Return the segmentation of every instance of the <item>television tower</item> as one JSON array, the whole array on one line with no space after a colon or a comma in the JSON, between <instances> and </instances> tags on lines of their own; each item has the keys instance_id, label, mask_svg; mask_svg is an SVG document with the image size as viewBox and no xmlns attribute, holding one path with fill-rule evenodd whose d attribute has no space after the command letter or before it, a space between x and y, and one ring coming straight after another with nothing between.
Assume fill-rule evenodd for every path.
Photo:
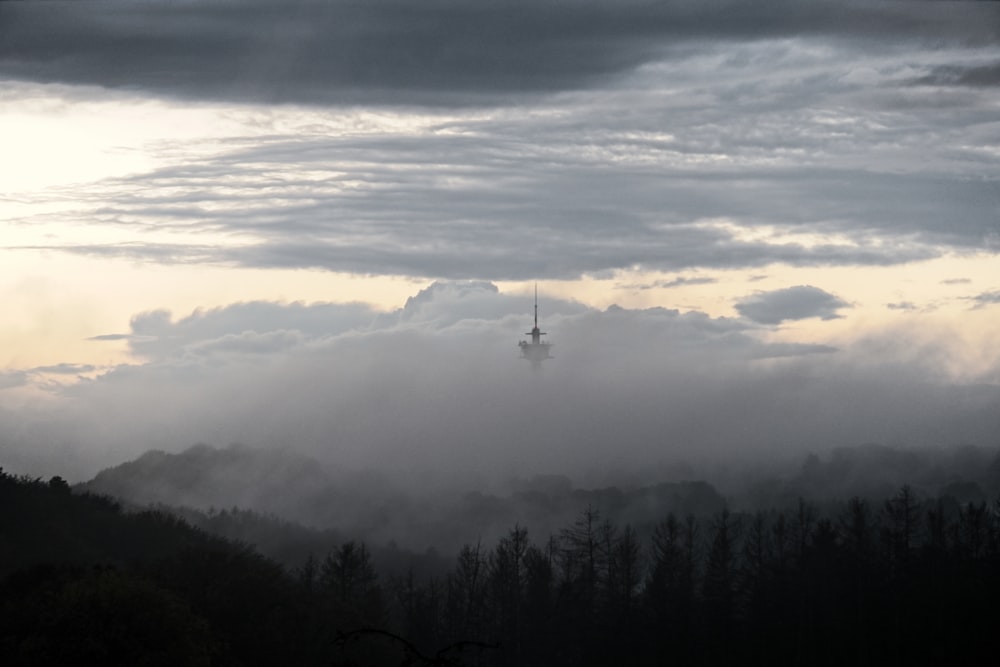
<instances>
[{"instance_id":1,"label":"television tower","mask_svg":"<svg viewBox=\"0 0 1000 667\"><path fill-rule=\"evenodd\" d=\"M532 330L526 334L531 336L531 343L523 340L519 342L522 358L527 359L532 362L532 368L539 369L543 360L552 358L549 352L551 344L546 342L541 342L541 336L548 335L541 331L538 325L537 281L535 287L534 320L534 326Z\"/></svg>"}]
</instances>

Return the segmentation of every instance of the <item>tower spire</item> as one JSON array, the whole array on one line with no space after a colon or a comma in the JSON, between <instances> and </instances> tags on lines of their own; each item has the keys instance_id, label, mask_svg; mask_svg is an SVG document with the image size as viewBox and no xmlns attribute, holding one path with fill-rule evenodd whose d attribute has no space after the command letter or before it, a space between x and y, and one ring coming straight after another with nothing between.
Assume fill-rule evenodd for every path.
<instances>
[{"instance_id":1,"label":"tower spire","mask_svg":"<svg viewBox=\"0 0 1000 667\"><path fill-rule=\"evenodd\" d=\"M538 324L538 307L537 284L536 280L534 287L534 326L537 330Z\"/></svg>"},{"instance_id":2,"label":"tower spire","mask_svg":"<svg viewBox=\"0 0 1000 667\"><path fill-rule=\"evenodd\" d=\"M531 336L530 342L526 341L520 341L519 346L521 350L522 357L530 360L534 368L540 368L541 361L545 359L551 358L549 351L551 344L542 342L541 337L547 334L539 329L538 322L538 305L537 280L534 287L534 325L531 331L526 334Z\"/></svg>"}]
</instances>

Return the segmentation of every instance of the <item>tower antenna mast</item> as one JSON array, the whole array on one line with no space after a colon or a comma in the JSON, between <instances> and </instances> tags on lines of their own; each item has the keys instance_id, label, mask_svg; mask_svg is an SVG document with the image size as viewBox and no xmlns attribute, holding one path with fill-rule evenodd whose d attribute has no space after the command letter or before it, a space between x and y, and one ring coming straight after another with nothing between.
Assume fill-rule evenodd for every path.
<instances>
[{"instance_id":1,"label":"tower antenna mast","mask_svg":"<svg viewBox=\"0 0 1000 667\"><path fill-rule=\"evenodd\" d=\"M536 369L540 368L542 360L552 358L549 352L551 344L542 342L541 337L547 334L541 331L538 326L538 305L537 280L534 287L534 325L531 331L527 333L531 338L530 342L521 340L519 343L522 357L532 362L532 367Z\"/></svg>"},{"instance_id":2,"label":"tower antenna mast","mask_svg":"<svg viewBox=\"0 0 1000 667\"><path fill-rule=\"evenodd\" d=\"M537 284L536 280L534 287L534 327L537 328L538 324L538 307Z\"/></svg>"}]
</instances>

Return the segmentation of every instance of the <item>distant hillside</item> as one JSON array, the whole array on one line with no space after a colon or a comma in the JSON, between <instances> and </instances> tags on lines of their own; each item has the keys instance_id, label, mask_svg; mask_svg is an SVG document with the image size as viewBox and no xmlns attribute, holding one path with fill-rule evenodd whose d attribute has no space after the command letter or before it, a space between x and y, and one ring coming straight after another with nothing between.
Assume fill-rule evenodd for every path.
<instances>
[{"instance_id":1,"label":"distant hillside","mask_svg":"<svg viewBox=\"0 0 1000 667\"><path fill-rule=\"evenodd\" d=\"M388 480L373 472L344 472L290 451L258 449L237 445L219 449L201 443L177 454L151 450L136 459L102 471L91 480L75 486L77 490L109 495L139 507L188 508L205 515L200 521L224 510L241 510L296 523L320 531L330 530L379 543L394 541L430 545L423 539L408 540L411 529L429 509L427 502L417 503L404 496ZM244 540L247 535L230 535Z\"/></svg>"},{"instance_id":2,"label":"distant hillside","mask_svg":"<svg viewBox=\"0 0 1000 667\"><path fill-rule=\"evenodd\" d=\"M340 488L345 479L335 481L331 472L314 460L288 451L257 449L236 445L220 449L199 443L176 455L156 450L147 452L136 459L102 471L90 481L78 486L82 490L114 496L142 506L163 504L204 509L237 507L324 522L323 508L335 507L346 489Z\"/></svg>"},{"instance_id":3,"label":"distant hillside","mask_svg":"<svg viewBox=\"0 0 1000 667\"><path fill-rule=\"evenodd\" d=\"M110 495L137 506L187 507L207 513L239 508L338 533L374 544L395 543L418 552L433 547L447 553L479 538L491 540L506 533L513 524L531 525L539 538L555 532L590 505L614 521L650 527L668 513L708 515L722 508L726 500L706 482L673 482L626 491L613 487L594 490L573 489L568 479L556 476L542 476L518 483L517 490L504 497L472 490L460 495L428 490L425 494L405 493L375 472L346 474L294 453L235 446L218 449L201 444L175 455L153 450L134 460L102 471L91 481L77 486L78 490Z\"/></svg>"},{"instance_id":4,"label":"distant hillside","mask_svg":"<svg viewBox=\"0 0 1000 667\"><path fill-rule=\"evenodd\" d=\"M844 500L854 496L869 498L887 497L902 485L909 485L919 494L927 497L950 496L961 502L979 502L993 498L1000 492L1000 451L967 445L924 450L897 448L876 444L867 444L834 449L825 460L815 455L807 456L799 473L782 484L782 493L786 498L801 497L817 501L833 499ZM765 499L761 504L765 506L777 504L773 499Z\"/></svg>"},{"instance_id":5,"label":"distant hillside","mask_svg":"<svg viewBox=\"0 0 1000 667\"><path fill-rule=\"evenodd\" d=\"M207 529L260 546L265 553L289 563L302 556L316 534L280 539L283 551L269 550L265 542L281 531L297 531L301 527L280 526L280 520L296 522L317 531L379 545L393 543L417 553L432 548L451 554L465 543L499 538L515 524L531 526L535 539L543 539L559 530L589 505L615 523L632 525L642 536L667 514L709 516L728 504L731 509L785 508L794 506L800 497L815 502L842 501L854 496L884 498L906 483L923 497L950 496L963 503L990 500L1000 493L1000 455L995 451L972 447L917 451L872 444L835 449L825 459L809 454L798 471L781 477L731 471L724 494L707 481L674 481L632 488L575 489L568 478L548 474L513 483L506 494L470 490L464 493L436 490L406 491L375 472L347 473L292 452L235 446L219 449L200 444L175 455L156 451L102 472L78 489L110 495L140 507L164 505L198 510L189 517ZM220 511L228 509L225 531L220 532ZM235 509L244 511L242 523L236 521ZM271 524L262 529L264 516Z\"/></svg>"}]
</instances>

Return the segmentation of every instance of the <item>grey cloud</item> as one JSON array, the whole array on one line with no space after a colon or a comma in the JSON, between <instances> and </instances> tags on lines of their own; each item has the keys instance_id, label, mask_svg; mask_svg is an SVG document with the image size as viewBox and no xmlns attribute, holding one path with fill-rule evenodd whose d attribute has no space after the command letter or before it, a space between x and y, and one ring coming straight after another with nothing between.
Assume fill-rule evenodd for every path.
<instances>
[{"instance_id":1,"label":"grey cloud","mask_svg":"<svg viewBox=\"0 0 1000 667\"><path fill-rule=\"evenodd\" d=\"M987 64L968 66L943 66L936 68L931 74L915 79L913 83L920 85L956 85L976 87L994 87L1000 85L1000 61Z\"/></svg>"},{"instance_id":2,"label":"grey cloud","mask_svg":"<svg viewBox=\"0 0 1000 667\"><path fill-rule=\"evenodd\" d=\"M956 278L952 279L946 279L941 281L941 284L948 285L956 285L969 284L972 282L971 279L965 278Z\"/></svg>"},{"instance_id":3,"label":"grey cloud","mask_svg":"<svg viewBox=\"0 0 1000 667\"><path fill-rule=\"evenodd\" d=\"M263 332L247 331L237 334L226 334L219 338L204 342L196 342L185 347L184 352L188 355L217 358L223 355L272 355L285 350L290 350L302 346L304 338L300 332L296 331L278 330Z\"/></svg>"},{"instance_id":4,"label":"grey cloud","mask_svg":"<svg viewBox=\"0 0 1000 667\"><path fill-rule=\"evenodd\" d=\"M88 445L89 455L109 462L138 443L170 450L191 441L281 443L315 453L342 466L374 466L444 474L463 469L491 475L536 464L545 469L569 468L577 475L605 455L595 448L610 428L630 434L608 403L627 402L638 408L641 427L627 438L629 448L654 446L640 441L658 422L644 393L662 370L670 369L672 380L695 377L705 368L784 355L809 355L813 349L773 348L755 341L740 321L664 309L596 311L541 295L542 326L550 332L558 364L535 372L519 356L516 343L531 324L531 295L504 295L487 283L437 283L422 291L396 312L380 315L371 329L330 335L319 327L297 338L277 334L308 318L283 304L272 304L267 320L250 316L262 312L261 304L234 314L223 308L175 320L162 310L135 317L133 328L175 344L142 365L123 365L94 380L64 390L81 410L70 419L96 424L76 430L74 437L90 443L89 430L107 418L101 442ZM639 374L634 385L610 381L620 372ZM329 312L326 304L314 304L318 316ZM258 346L276 337L286 344Z\"/></svg>"},{"instance_id":5,"label":"grey cloud","mask_svg":"<svg viewBox=\"0 0 1000 667\"><path fill-rule=\"evenodd\" d=\"M769 359L787 357L796 357L809 354L828 354L840 351L838 348L829 345L817 344L777 343L772 343L762 347L754 356L754 358L761 359Z\"/></svg>"},{"instance_id":6,"label":"grey cloud","mask_svg":"<svg viewBox=\"0 0 1000 667\"><path fill-rule=\"evenodd\" d=\"M92 341L133 341L140 342L152 340L155 338L154 337L123 333L110 333L108 334L102 334L86 338L86 340Z\"/></svg>"},{"instance_id":7,"label":"grey cloud","mask_svg":"<svg viewBox=\"0 0 1000 667\"><path fill-rule=\"evenodd\" d=\"M884 266L936 257L939 253L929 248L853 248L840 245L806 246L794 243L775 244L734 240L729 233L692 227L647 234L649 243L609 247L587 238L564 239L562 244L553 239L526 248L513 229L499 232L500 238L480 242L442 239L438 248L403 247L399 240L390 240L386 248L383 238L372 238L372 244L346 245L342 243L268 243L235 248L215 247L207 258L196 248L195 257L184 259L185 245L172 246L171 255L178 263L203 263L260 268L306 268L369 274L467 279L484 277L499 280L522 280L528 278L572 279L585 275L599 276L613 269L639 268L665 270L715 268L756 267L777 263L801 266L871 265ZM87 245L44 247L76 254L162 261L162 246L158 245L146 256L141 244L99 246Z\"/></svg>"},{"instance_id":8,"label":"grey cloud","mask_svg":"<svg viewBox=\"0 0 1000 667\"><path fill-rule=\"evenodd\" d=\"M996 12L989 6L946 11L932 4L875 5L857 4L845 10L842 3L775 3L750 7L742 3L565 2L508 0L499 2L328 2L261 3L255 2L203 3L0 3L0 71L9 77L152 90L182 96L287 102L398 102L431 104L496 102L512 95L587 87L660 56L667 49L699 39L739 40L816 35L865 40L873 49L888 39L943 40L988 43L997 39Z\"/></svg>"},{"instance_id":9,"label":"grey cloud","mask_svg":"<svg viewBox=\"0 0 1000 667\"><path fill-rule=\"evenodd\" d=\"M998 391L987 384L960 391L941 385L948 341L917 345L904 329L836 350L820 345L763 343L757 325L807 317L833 317L848 304L813 286L766 292L737 304L742 320L664 309L598 311L542 296L540 311L555 357L534 373L515 345L531 324L531 296L505 294L480 279L608 276L621 267L679 272L746 267L891 264L938 256L949 247L995 249L998 229L996 90L987 85L911 84L914 78L995 60L1000 8L986 3L908 3L872 6L837 3L491 3L429 3L232 4L0 4L0 72L4 77L101 85L194 98L323 103L354 102L504 107L442 111L430 128L360 136L318 124L299 134L240 137L202 152L169 146L180 158L163 168L72 190L82 206L57 219L48 213L32 220L183 232L191 242L63 246L63 251L162 262L305 268L480 280L436 283L390 314L351 304L240 304L178 316L159 310L136 315L128 332L99 335L96 340L125 340L141 361L65 387L48 387L66 406L0 412L5 460L42 460L52 474L86 473L155 446L174 452L198 441L296 447L342 466L391 468L414 484L433 474L547 472L581 475L628 467L649 473L664 461L701 456L725 460L871 441L917 444L996 443ZM22 371L0 375L0 386L17 387L37 379ZM983 368L983 383L1000 381L1000 368ZM971 297L983 306L997 302L996 292Z\"/></svg>"},{"instance_id":10,"label":"grey cloud","mask_svg":"<svg viewBox=\"0 0 1000 667\"><path fill-rule=\"evenodd\" d=\"M981 246L988 235L999 233L995 213L1000 201L996 178L933 170L903 173L813 164L735 169L724 166L709 169L671 164L619 164L611 160L587 160L576 128L543 121L515 128L470 125L479 136L298 140L232 153L200 169L164 170L124 181L116 203L96 212L115 220L151 218L161 225L198 221L198 226L280 236L290 229L300 234L336 231L331 211L345 219L399 225L403 221L440 224L440 229L474 220L488 231L524 216L533 216L543 230L561 231L571 224L586 231L620 239L622 229L641 231L644 222L683 224L699 218L732 218L749 224L812 225L822 222L830 231L868 229L924 235L928 241ZM278 165L303 164L337 171L337 161L347 165L346 175L298 183L300 193L288 192L289 206L259 208L259 187ZM251 209L210 214L200 209L191 210L191 193L176 199L163 198L161 188L178 188L183 193L224 173L238 190L238 203ZM663 158L664 148L640 143L627 149L636 157ZM597 130L595 150L615 141L612 124ZM786 149L815 150L826 145L829 137L816 137ZM224 196L199 192L201 203L226 204ZM726 149L725 157L740 155L739 137L733 136ZM362 186L345 194L336 181L344 177ZM463 187L442 189L441 181L460 177ZM712 158L704 146L691 148L692 157ZM678 131L695 118L672 120ZM246 166L247 162L267 165L258 174ZM719 121L738 126L743 123L738 116ZM774 126L767 133L787 133L787 127ZM527 146L523 133L540 141ZM394 204L378 204L377 198L387 198ZM863 132L854 141L864 142ZM419 164L422 170L405 169Z\"/></svg>"},{"instance_id":11,"label":"grey cloud","mask_svg":"<svg viewBox=\"0 0 1000 667\"><path fill-rule=\"evenodd\" d=\"M762 266L777 262L803 266L850 264L888 265L936 256L935 242L977 245L991 225L989 183L952 188L946 178L930 184L890 177L883 187L873 187L879 176L812 170L700 173L668 168L624 170L603 165L563 164L559 170L532 167L531 155L496 161L502 143L426 139L422 153L407 145L328 141L287 147L323 165L324 155L371 166L370 176L351 168L366 185L346 191L332 190L329 178L307 183L310 195L285 207L260 198L266 172L239 185L241 207L191 219L187 201L150 202L162 192L190 190L207 203L216 197L195 184L242 164L266 158L268 151L229 155L217 165L199 168L197 179L171 171L125 181L99 215L120 225L146 225L249 235L259 241L238 246L141 244L82 245L63 248L72 252L186 263L207 262L258 267L306 267L366 273L458 278L523 279L531 276L564 278L635 266L665 270ZM747 225L783 223L790 231L814 221L836 219L838 224L823 223L833 232L861 228L873 237L858 236L855 245L825 244L807 246L777 238L772 242L737 240L725 229L705 227L692 219L731 216ZM878 234L923 233L927 239L883 244ZM418 174L392 168L421 158L427 161ZM440 179L459 173L465 183L459 188L440 187ZM940 217L960 194L964 204L953 207L947 228L940 227Z\"/></svg>"},{"instance_id":12,"label":"grey cloud","mask_svg":"<svg viewBox=\"0 0 1000 667\"><path fill-rule=\"evenodd\" d=\"M669 288L690 285L712 284L718 282L715 278L702 276L686 277L682 276L668 281L659 281L657 286Z\"/></svg>"},{"instance_id":13,"label":"grey cloud","mask_svg":"<svg viewBox=\"0 0 1000 667\"><path fill-rule=\"evenodd\" d=\"M913 303L908 301L900 302L887 303L886 307L891 310L898 310L909 311L916 310L917 306Z\"/></svg>"},{"instance_id":14,"label":"grey cloud","mask_svg":"<svg viewBox=\"0 0 1000 667\"><path fill-rule=\"evenodd\" d=\"M272 268L311 268L432 278L515 279L612 275L618 269L634 267L674 272L702 269L763 268L775 262L794 266L889 265L936 257L949 248L996 250L1000 201L996 157L987 149L1000 141L994 121L997 91L917 90L904 84L912 74L995 50L995 44L965 38L987 28L976 21L960 29L980 8L943 9L922 4L841 11L821 32L873 34L858 16L896 15L899 34L953 34L958 39L954 50L924 49L919 42L901 40L873 59L852 40L817 43L809 40L738 41L736 35L765 36L787 28L813 11L796 5L781 10L790 16L764 29L733 17L773 10L697 4L677 9L642 5L636 12L671 12L700 17L690 39L731 35L725 42L707 41L593 90L564 93L524 108L422 112L423 130L355 133L317 121L303 132L236 138L226 147L132 177L104 180L76 193L84 203L55 222L183 232L193 237L187 245L139 242L59 247L70 252L171 263L201 263ZM239 247L200 242L201 232L240 241ZM709 223L721 220L760 234L743 235ZM590 22L586 11L571 21L554 9L550 21ZM381 16L381 10L353 4L349 11ZM838 241L804 243L797 233ZM890 109L885 92L906 97ZM943 15L933 28L922 12ZM618 30L595 20L588 30ZM947 113L932 102L948 99ZM594 4L590 13L612 11ZM545 5L534 3L524 18Z\"/></svg>"},{"instance_id":15,"label":"grey cloud","mask_svg":"<svg viewBox=\"0 0 1000 667\"><path fill-rule=\"evenodd\" d=\"M851 306L837 297L816 287L803 285L767 292L763 292L746 298L736 304L735 308L743 316L760 324L775 325L790 320L799 320L817 317L826 320L842 317L837 311Z\"/></svg>"},{"instance_id":16,"label":"grey cloud","mask_svg":"<svg viewBox=\"0 0 1000 667\"><path fill-rule=\"evenodd\" d=\"M176 319L170 311L155 310L137 314L130 320L130 334L123 334L134 354L153 362L181 360L186 364L199 362L195 360L228 355L265 355L328 344L338 337L348 335L356 336L407 328L413 328L440 333L467 321L480 322L498 321L531 313L532 296L501 294L493 283L481 281L448 281L433 283L408 299L403 307L390 312L379 312L364 303L283 303L256 301L197 311ZM585 306L570 301L547 299L542 308L544 316L557 317L576 315L588 311Z\"/></svg>"},{"instance_id":17,"label":"grey cloud","mask_svg":"<svg viewBox=\"0 0 1000 667\"><path fill-rule=\"evenodd\" d=\"M975 302L978 308L979 307L997 304L1000 304L1000 290L981 293L970 299Z\"/></svg>"},{"instance_id":18,"label":"grey cloud","mask_svg":"<svg viewBox=\"0 0 1000 667\"><path fill-rule=\"evenodd\" d=\"M622 285L618 287L621 289L628 289L647 290L656 288L665 289L691 285L712 284L717 282L717 279L705 276L679 276L675 278L667 280L657 280L650 284L630 285Z\"/></svg>"},{"instance_id":19,"label":"grey cloud","mask_svg":"<svg viewBox=\"0 0 1000 667\"><path fill-rule=\"evenodd\" d=\"M235 304L221 308L196 311L175 321L169 311L159 310L138 314L131 319L129 338L131 351L140 356L151 359L163 359L179 353L193 345L214 341L216 345L230 349L237 348L266 351L273 346L281 347L295 343L290 332L297 332L309 338L334 335L354 329L362 329L371 325L378 314L370 306L358 303L338 304L330 303L306 304L298 302L285 304L258 301ZM268 334L264 339L259 334Z\"/></svg>"},{"instance_id":20,"label":"grey cloud","mask_svg":"<svg viewBox=\"0 0 1000 667\"><path fill-rule=\"evenodd\" d=\"M27 373L20 371L4 371L0 373L0 390L14 388L23 386L27 384L29 379Z\"/></svg>"},{"instance_id":21,"label":"grey cloud","mask_svg":"<svg viewBox=\"0 0 1000 667\"><path fill-rule=\"evenodd\" d=\"M123 78L148 49L151 63L190 38L195 60L218 50L220 57L196 68L158 69L177 93L196 94L198 77L215 78L247 37L299 44L281 37L292 31L307 45L330 15L343 18L323 42L336 55L356 48L366 59L357 77L306 68L302 83L286 75L289 95L322 79L326 91L362 90L394 100L431 92L471 99L498 93L492 104L523 101L517 91L566 91L519 108L421 110L420 129L354 133L317 115L308 128L232 139L195 156L176 145L177 160L153 171L73 189L79 209L30 217L32 223L114 226L118 232L149 230L183 233L186 243L145 242L135 233L127 243L54 246L68 252L155 262L272 268L303 268L425 278L484 279L607 277L632 268L671 272L785 266L890 265L937 257L951 248L995 251L1000 233L997 158L996 91L987 87L940 90L908 86L915 74L995 60L997 23L983 20L994 8L913 3L876 6L804 3L751 8L723 3L617 5L537 2L450 5L429 19L431 3L329 3L324 5L182 4L133 5L77 16L78 7L4 9L14 22L0 24L0 59L45 69L60 64L100 73L104 47L113 49ZM546 67L516 67L502 54L596 43L608 46ZM472 38L512 75L472 76L479 66L460 57ZM413 76L408 67L423 69L424 41L447 52L438 71ZM80 47L89 58L37 58ZM55 39L32 40L27 37L51 24ZM449 79L452 55L470 69ZM524 38L505 42L515 22ZM412 58L399 66L397 55L412 47ZM298 21L316 17L299 35ZM251 51L267 62L267 49ZM120 57L134 47L135 59Z\"/></svg>"},{"instance_id":22,"label":"grey cloud","mask_svg":"<svg viewBox=\"0 0 1000 667\"><path fill-rule=\"evenodd\" d=\"M441 238L439 247L424 253L416 245L407 249L363 246L349 249L335 243L321 244L274 243L224 252L222 257L236 264L255 267L306 267L332 270L457 278L488 277L492 279L575 278L584 275L598 275L609 270L636 267L647 269L725 268L761 266L774 263L785 263L796 266L815 266L853 264L870 265L888 265L932 257L938 254L927 249L846 248L842 246L824 245L808 247L796 243L777 244L738 241L727 233L693 227L660 231L640 230L629 243L605 244L592 237L551 237L524 248L524 236L517 237L515 230L484 231L482 241Z\"/></svg>"},{"instance_id":23,"label":"grey cloud","mask_svg":"<svg viewBox=\"0 0 1000 667\"><path fill-rule=\"evenodd\" d=\"M111 4L102 11L92 4L59 6L59 12L29 6L2 6L3 69L15 76L118 87L135 86L186 96L270 101L325 102L384 101L438 103L475 101L480 92L495 100L497 95L581 86L604 75L638 64L648 57L649 44L637 47L629 40L641 27L599 12L621 27L601 30L584 8L578 20L546 21L527 5L517 7L504 3L425 3L419 8L410 3L377 2L239 3ZM595 38L607 37L604 49L586 48ZM449 101L448 94L462 90L465 99Z\"/></svg>"},{"instance_id":24,"label":"grey cloud","mask_svg":"<svg viewBox=\"0 0 1000 667\"><path fill-rule=\"evenodd\" d=\"M71 246L29 246L9 247L10 250L25 249L25 250L56 249L77 254L101 257L147 260L165 264L196 264L220 262L225 258L220 257L218 246L191 244L175 244L131 242L108 244L83 244ZM112 340L107 338L95 338L95 340Z\"/></svg>"},{"instance_id":25,"label":"grey cloud","mask_svg":"<svg viewBox=\"0 0 1000 667\"><path fill-rule=\"evenodd\" d=\"M98 369L94 366L89 364L59 363L60 364L36 367L30 370L36 373L66 375L75 375L85 373L89 373Z\"/></svg>"},{"instance_id":26,"label":"grey cloud","mask_svg":"<svg viewBox=\"0 0 1000 667\"><path fill-rule=\"evenodd\" d=\"M436 281L412 297L408 298L402 309L380 316L378 325L387 326L395 323L406 324L432 324L435 328L442 329L470 320L480 322L501 320L505 318L522 316L533 311L532 296L525 294L503 294L489 281ZM562 317L578 315L589 310L586 306L576 302L558 299L546 298L541 308L544 317Z\"/></svg>"}]
</instances>

